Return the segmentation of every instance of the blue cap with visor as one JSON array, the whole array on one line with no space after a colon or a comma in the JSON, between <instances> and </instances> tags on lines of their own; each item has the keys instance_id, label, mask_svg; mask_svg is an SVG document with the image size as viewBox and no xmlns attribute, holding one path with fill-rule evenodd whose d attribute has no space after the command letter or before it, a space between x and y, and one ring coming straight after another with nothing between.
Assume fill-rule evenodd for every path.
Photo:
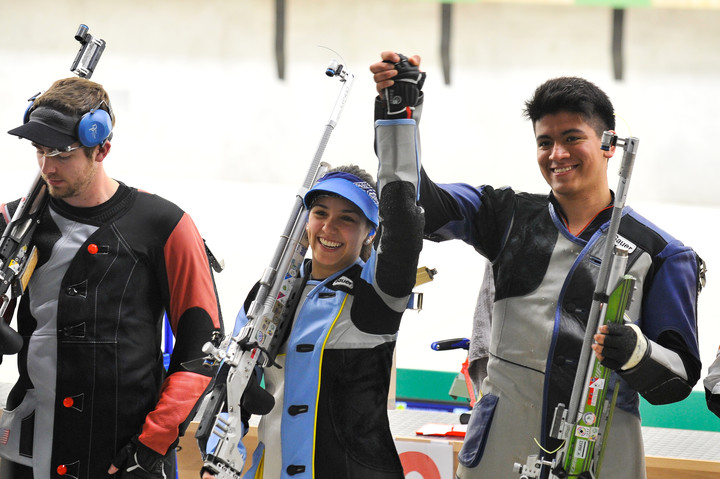
<instances>
[{"instance_id":1,"label":"blue cap with visor","mask_svg":"<svg viewBox=\"0 0 720 479\"><path fill-rule=\"evenodd\" d=\"M329 172L317 181L315 185L305 194L303 201L305 207L309 209L316 197L324 194L337 195L346 199L356 205L363 213L368 220L377 228L379 224L378 209L378 200L376 191L368 182L352 174L344 172Z\"/></svg>"}]
</instances>

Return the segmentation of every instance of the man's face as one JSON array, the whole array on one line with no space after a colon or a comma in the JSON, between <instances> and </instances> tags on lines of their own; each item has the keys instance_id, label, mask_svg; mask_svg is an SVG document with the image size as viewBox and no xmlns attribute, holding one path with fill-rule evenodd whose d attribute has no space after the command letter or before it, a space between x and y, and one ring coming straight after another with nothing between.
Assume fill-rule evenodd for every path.
<instances>
[{"instance_id":1,"label":"man's face","mask_svg":"<svg viewBox=\"0 0 720 479\"><path fill-rule=\"evenodd\" d=\"M50 195L54 197L63 199L70 204L76 204L87 191L95 176L97 165L93 158L88 158L84 148L79 148L69 152L65 152L52 156L46 156L52 149L33 143L43 178L47 184Z\"/></svg>"},{"instance_id":2,"label":"man's face","mask_svg":"<svg viewBox=\"0 0 720 479\"><path fill-rule=\"evenodd\" d=\"M581 114L570 112L560 112L547 115L536 121L534 126L537 146L537 161L543 176L559 200L579 200L596 198L596 195L608 195L607 167L607 160L615 150L608 152L601 150L601 139Z\"/></svg>"}]
</instances>

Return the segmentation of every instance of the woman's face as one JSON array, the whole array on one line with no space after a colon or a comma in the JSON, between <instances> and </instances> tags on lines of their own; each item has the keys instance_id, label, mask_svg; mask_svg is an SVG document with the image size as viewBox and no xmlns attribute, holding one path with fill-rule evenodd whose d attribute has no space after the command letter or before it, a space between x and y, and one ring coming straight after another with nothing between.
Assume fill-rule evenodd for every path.
<instances>
[{"instance_id":1,"label":"woman's face","mask_svg":"<svg viewBox=\"0 0 720 479\"><path fill-rule=\"evenodd\" d=\"M307 231L312 254L312 277L318 279L323 279L353 264L359 256L364 241L368 239L371 227L369 222L359 208L351 202L343 198L331 196L322 196L314 202L309 212Z\"/></svg>"}]
</instances>

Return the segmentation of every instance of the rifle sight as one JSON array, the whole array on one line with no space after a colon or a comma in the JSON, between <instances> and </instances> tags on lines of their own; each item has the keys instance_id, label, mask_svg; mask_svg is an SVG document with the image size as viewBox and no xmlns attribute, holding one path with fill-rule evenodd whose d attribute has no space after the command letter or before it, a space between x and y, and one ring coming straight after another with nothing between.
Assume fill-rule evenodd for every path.
<instances>
[{"instance_id":1,"label":"rifle sight","mask_svg":"<svg viewBox=\"0 0 720 479\"><path fill-rule=\"evenodd\" d=\"M93 37L89 32L89 28L85 25L81 24L74 38L81 43L81 47L71 67L72 72L82 78L90 79L99 60L105 48L106 44L104 40Z\"/></svg>"}]
</instances>

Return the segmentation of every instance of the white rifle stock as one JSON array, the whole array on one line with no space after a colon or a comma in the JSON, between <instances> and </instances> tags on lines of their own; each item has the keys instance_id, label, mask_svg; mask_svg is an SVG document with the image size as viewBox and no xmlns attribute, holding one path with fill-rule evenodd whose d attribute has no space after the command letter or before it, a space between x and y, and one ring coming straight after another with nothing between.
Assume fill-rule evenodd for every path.
<instances>
[{"instance_id":1,"label":"white rifle stock","mask_svg":"<svg viewBox=\"0 0 720 479\"><path fill-rule=\"evenodd\" d=\"M244 459L237 449L242 437L241 399L256 366L276 366L274 358L287 329L290 325L301 283L300 268L308 248L308 242L305 227L308 212L303 205L303 196L327 170L329 165L321 161L326 145L342 111L355 76L333 60L325 72L329 77L338 76L343 85L336 102L300 191L296 197L289 219L281 236L270 264L265 270L259 282L259 289L247 312L248 324L235 336L230 335L206 344L203 350L208 356L207 365L221 365L215 380L225 382L214 386L218 388L208 396L196 436L201 450L205 456L204 467L212 471L218 479L239 479L244 465ZM205 455L205 447L211 434L216 434L220 438L214 453ZM225 407L228 414L222 414Z\"/></svg>"},{"instance_id":2,"label":"white rifle stock","mask_svg":"<svg viewBox=\"0 0 720 479\"><path fill-rule=\"evenodd\" d=\"M576 477L583 479L594 479L599 472L604 445L610 425L615 397L609 408L605 409L606 386L591 392L591 379L598 375L609 376L610 370L599 363L592 350L593 337L601 325L617 320L621 321L636 279L624 274L627 260L627 250L618 245L616 240L639 142L635 137L620 140L614 132L604 131L601 149L607 150L616 145L623 147L624 152L619 172L619 179L611 218L606 237L606 243L584 336L568 409L562 404L558 404L549 435L564 441L555 459L547 460L532 454L525 465L516 463L513 470L520 474L520 479L538 479L545 468L550 468L550 478L557 479ZM584 424L582 407L586 407L588 394L595 394L595 401L598 405L597 411L593 411L594 419L593 424ZM589 437L579 436L580 432L592 430L598 430ZM596 440L604 441L602 446L595 451ZM608 304L613 305L608 312ZM609 419L603 416L609 414Z\"/></svg>"},{"instance_id":3,"label":"white rifle stock","mask_svg":"<svg viewBox=\"0 0 720 479\"><path fill-rule=\"evenodd\" d=\"M21 335L13 329L2 319L11 301L24 293L37 261L37 251L32 242L32 237L48 201L47 187L39 171L26 196L23 197L0 238L0 354L16 354L21 349L23 342ZM94 37L89 34L87 26L81 24L75 36L81 45L70 70L81 78L90 78L105 48L105 41ZM29 100L33 102L39 93Z\"/></svg>"}]
</instances>

